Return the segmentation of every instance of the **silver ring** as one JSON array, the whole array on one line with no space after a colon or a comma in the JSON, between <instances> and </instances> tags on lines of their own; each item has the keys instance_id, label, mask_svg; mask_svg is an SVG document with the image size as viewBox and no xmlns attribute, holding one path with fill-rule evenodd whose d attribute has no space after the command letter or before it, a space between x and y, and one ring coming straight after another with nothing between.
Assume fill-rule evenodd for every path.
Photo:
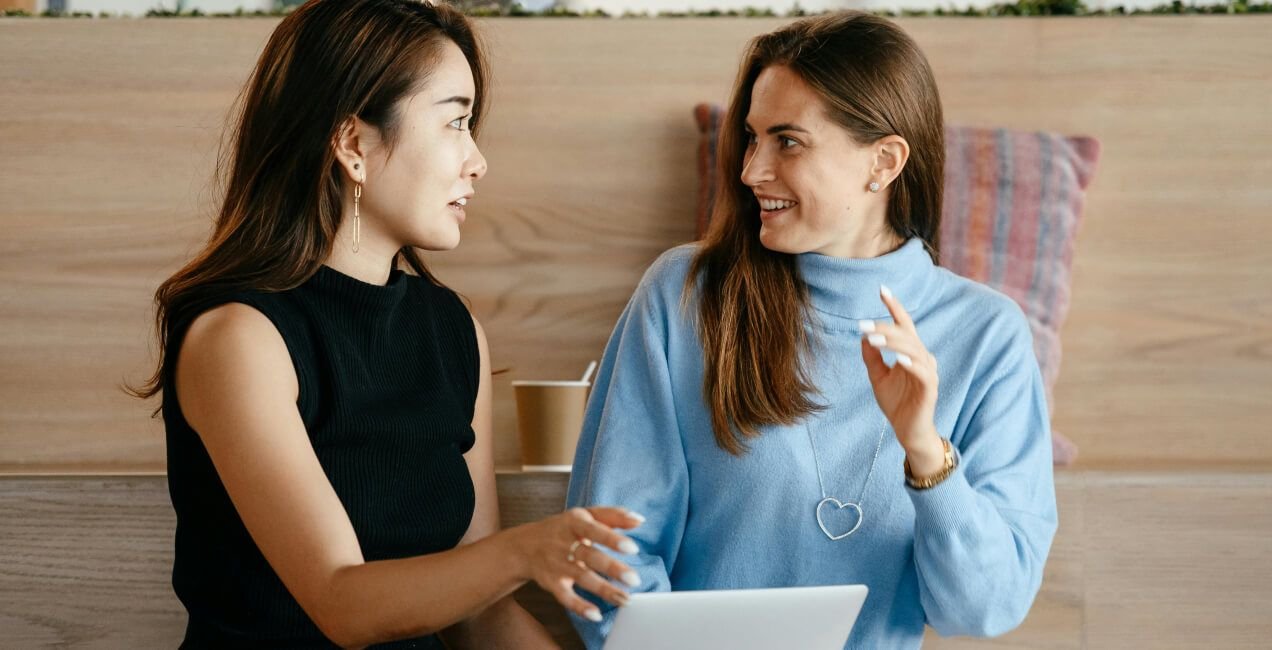
<instances>
[{"instance_id":1,"label":"silver ring","mask_svg":"<svg viewBox=\"0 0 1272 650\"><path fill-rule=\"evenodd\" d=\"M567 561L570 563L574 563L578 562L575 555L578 549L582 546L590 547L592 543L589 539L583 538L574 541L569 548L567 555Z\"/></svg>"}]
</instances>

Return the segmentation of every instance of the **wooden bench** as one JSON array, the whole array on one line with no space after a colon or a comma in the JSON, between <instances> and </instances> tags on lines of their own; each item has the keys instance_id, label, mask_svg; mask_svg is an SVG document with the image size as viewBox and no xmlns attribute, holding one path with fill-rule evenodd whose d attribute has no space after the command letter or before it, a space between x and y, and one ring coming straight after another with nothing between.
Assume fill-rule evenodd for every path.
<instances>
[{"instance_id":1,"label":"wooden bench","mask_svg":"<svg viewBox=\"0 0 1272 650\"><path fill-rule=\"evenodd\" d=\"M996 640L928 638L927 648L1266 648L1272 641L1272 562L1268 555L1272 524L1272 474L1124 474L1077 472L1058 476L1058 495L1062 521L1035 607L1021 628ZM186 617L170 586L174 518L162 475L106 477L2 477L0 485L0 646L16 648L172 648L180 641ZM558 512L564 499L566 475L502 473L498 481L505 527ZM568 648L580 646L561 609L539 589L526 586L516 596Z\"/></svg>"}]
</instances>

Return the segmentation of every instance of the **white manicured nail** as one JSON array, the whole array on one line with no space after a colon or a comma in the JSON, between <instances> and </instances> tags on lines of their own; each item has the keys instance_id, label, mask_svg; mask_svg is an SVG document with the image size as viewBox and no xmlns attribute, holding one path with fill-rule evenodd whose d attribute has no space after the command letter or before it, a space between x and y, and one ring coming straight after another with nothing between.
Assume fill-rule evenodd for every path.
<instances>
[{"instance_id":1,"label":"white manicured nail","mask_svg":"<svg viewBox=\"0 0 1272 650\"><path fill-rule=\"evenodd\" d=\"M603 619L603 618L599 610L595 609L590 609L586 612L585 616L589 621L600 623Z\"/></svg>"},{"instance_id":2,"label":"white manicured nail","mask_svg":"<svg viewBox=\"0 0 1272 650\"><path fill-rule=\"evenodd\" d=\"M883 297L888 298L892 298L893 296L892 291L885 285L880 284L880 293Z\"/></svg>"},{"instance_id":3,"label":"white manicured nail","mask_svg":"<svg viewBox=\"0 0 1272 650\"><path fill-rule=\"evenodd\" d=\"M859 320L858 323L859 328L862 332L867 333L875 331L875 322L872 320Z\"/></svg>"},{"instance_id":4,"label":"white manicured nail","mask_svg":"<svg viewBox=\"0 0 1272 650\"><path fill-rule=\"evenodd\" d=\"M899 352L896 356L897 363L907 368L911 367L913 363L911 358L907 355Z\"/></svg>"},{"instance_id":5,"label":"white manicured nail","mask_svg":"<svg viewBox=\"0 0 1272 650\"><path fill-rule=\"evenodd\" d=\"M639 550L636 544L630 540L625 539L619 543L618 550L626 554L631 555L638 554Z\"/></svg>"},{"instance_id":6,"label":"white manicured nail","mask_svg":"<svg viewBox=\"0 0 1272 650\"><path fill-rule=\"evenodd\" d=\"M640 523L644 523L647 519L642 515L632 511L628 511L627 515L637 520Z\"/></svg>"},{"instance_id":7,"label":"white manicured nail","mask_svg":"<svg viewBox=\"0 0 1272 650\"><path fill-rule=\"evenodd\" d=\"M875 333L876 334L870 334L867 338L869 344L874 347L879 348L886 345L886 339L884 335Z\"/></svg>"},{"instance_id":8,"label":"white manicured nail","mask_svg":"<svg viewBox=\"0 0 1272 650\"><path fill-rule=\"evenodd\" d=\"M637 587L641 585L641 580L638 574L633 571L627 571L622 574L621 580L627 585L631 587Z\"/></svg>"}]
</instances>

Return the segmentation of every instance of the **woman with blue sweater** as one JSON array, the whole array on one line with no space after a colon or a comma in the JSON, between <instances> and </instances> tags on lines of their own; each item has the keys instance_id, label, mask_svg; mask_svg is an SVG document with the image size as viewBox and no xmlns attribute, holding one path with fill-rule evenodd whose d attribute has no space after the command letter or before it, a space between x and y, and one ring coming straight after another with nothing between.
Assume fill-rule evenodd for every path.
<instances>
[{"instance_id":1,"label":"woman with blue sweater","mask_svg":"<svg viewBox=\"0 0 1272 650\"><path fill-rule=\"evenodd\" d=\"M593 392L573 469L569 505L618 503L649 518L631 533L641 552L628 562L640 574L643 591L866 584L870 593L847 644L854 649L919 647L926 623L943 635L994 636L1021 623L1039 588L1057 522L1046 401L1025 317L1011 299L936 266L943 167L943 116L929 64L912 40L889 21L860 13L843 13L798 21L753 41L743 61L720 142L721 190L706 240L666 252L647 272L612 333ZM589 648L601 646L616 612L599 601L606 615L600 623L573 618Z\"/></svg>"}]
</instances>

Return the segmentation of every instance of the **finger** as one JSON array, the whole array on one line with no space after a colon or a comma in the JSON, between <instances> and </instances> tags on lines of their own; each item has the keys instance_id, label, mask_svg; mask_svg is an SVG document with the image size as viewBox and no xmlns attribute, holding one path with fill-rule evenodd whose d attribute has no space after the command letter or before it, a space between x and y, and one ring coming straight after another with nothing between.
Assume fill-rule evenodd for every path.
<instances>
[{"instance_id":1,"label":"finger","mask_svg":"<svg viewBox=\"0 0 1272 650\"><path fill-rule=\"evenodd\" d=\"M911 337L898 334L890 337L877 332L869 334L863 342L863 345L881 350L886 349L898 355L898 362L904 366L915 364L922 365L929 365L929 355L925 348ZM905 355L908 361L900 361L901 355Z\"/></svg>"},{"instance_id":2,"label":"finger","mask_svg":"<svg viewBox=\"0 0 1272 650\"><path fill-rule=\"evenodd\" d=\"M890 369L884 361L880 350L869 345L863 338L861 347L863 360L865 363L870 381L872 385L876 385L885 378L890 371Z\"/></svg>"},{"instance_id":3,"label":"finger","mask_svg":"<svg viewBox=\"0 0 1272 650\"><path fill-rule=\"evenodd\" d=\"M913 330L914 324L910 316L901 303L892 293L890 289L885 285L880 285L880 295L881 299L889 311L895 322L902 327Z\"/></svg>"},{"instance_id":4,"label":"finger","mask_svg":"<svg viewBox=\"0 0 1272 650\"><path fill-rule=\"evenodd\" d=\"M594 506L585 509L597 521L614 528L630 529L638 526L646 521L644 516L625 508L615 507Z\"/></svg>"},{"instance_id":5,"label":"finger","mask_svg":"<svg viewBox=\"0 0 1272 650\"><path fill-rule=\"evenodd\" d=\"M622 606L628 603L629 597L627 593L615 585L591 570L579 568L574 580L577 587L589 592L616 606Z\"/></svg>"},{"instance_id":6,"label":"finger","mask_svg":"<svg viewBox=\"0 0 1272 650\"><path fill-rule=\"evenodd\" d=\"M642 583L639 575L626 564L599 550L591 547L584 547L575 552L575 557L584 563L585 567L599 574L621 582L630 587L638 587Z\"/></svg>"},{"instance_id":7,"label":"finger","mask_svg":"<svg viewBox=\"0 0 1272 650\"><path fill-rule=\"evenodd\" d=\"M859 328L864 332L868 332L866 336L866 342L875 347L881 347L907 355L913 360L935 365L935 360L916 333L911 330L893 324L870 321L861 321Z\"/></svg>"},{"instance_id":8,"label":"finger","mask_svg":"<svg viewBox=\"0 0 1272 650\"><path fill-rule=\"evenodd\" d=\"M883 370L870 368L872 384L886 376L886 373L893 371L903 371L914 377L922 386L934 386L937 379L935 360L929 354L924 362L916 362L914 358L923 359L920 352L909 353L894 350L892 345L873 346L868 340L862 342L863 357L872 350L878 361L867 360L868 367L873 363L877 363ZM896 360L895 366L889 368L882 358L882 352L884 348L894 351Z\"/></svg>"},{"instance_id":9,"label":"finger","mask_svg":"<svg viewBox=\"0 0 1272 650\"><path fill-rule=\"evenodd\" d=\"M639 548L633 540L596 521L588 511L580 508L574 508L567 513L571 515L570 530L575 539L586 539L606 546L622 554L633 555L639 553Z\"/></svg>"},{"instance_id":10,"label":"finger","mask_svg":"<svg viewBox=\"0 0 1272 650\"><path fill-rule=\"evenodd\" d=\"M600 622L603 618L600 611L596 606L579 596L573 589L574 580L563 578L556 588L552 590L552 594L565 609L581 617L594 622Z\"/></svg>"}]
</instances>

